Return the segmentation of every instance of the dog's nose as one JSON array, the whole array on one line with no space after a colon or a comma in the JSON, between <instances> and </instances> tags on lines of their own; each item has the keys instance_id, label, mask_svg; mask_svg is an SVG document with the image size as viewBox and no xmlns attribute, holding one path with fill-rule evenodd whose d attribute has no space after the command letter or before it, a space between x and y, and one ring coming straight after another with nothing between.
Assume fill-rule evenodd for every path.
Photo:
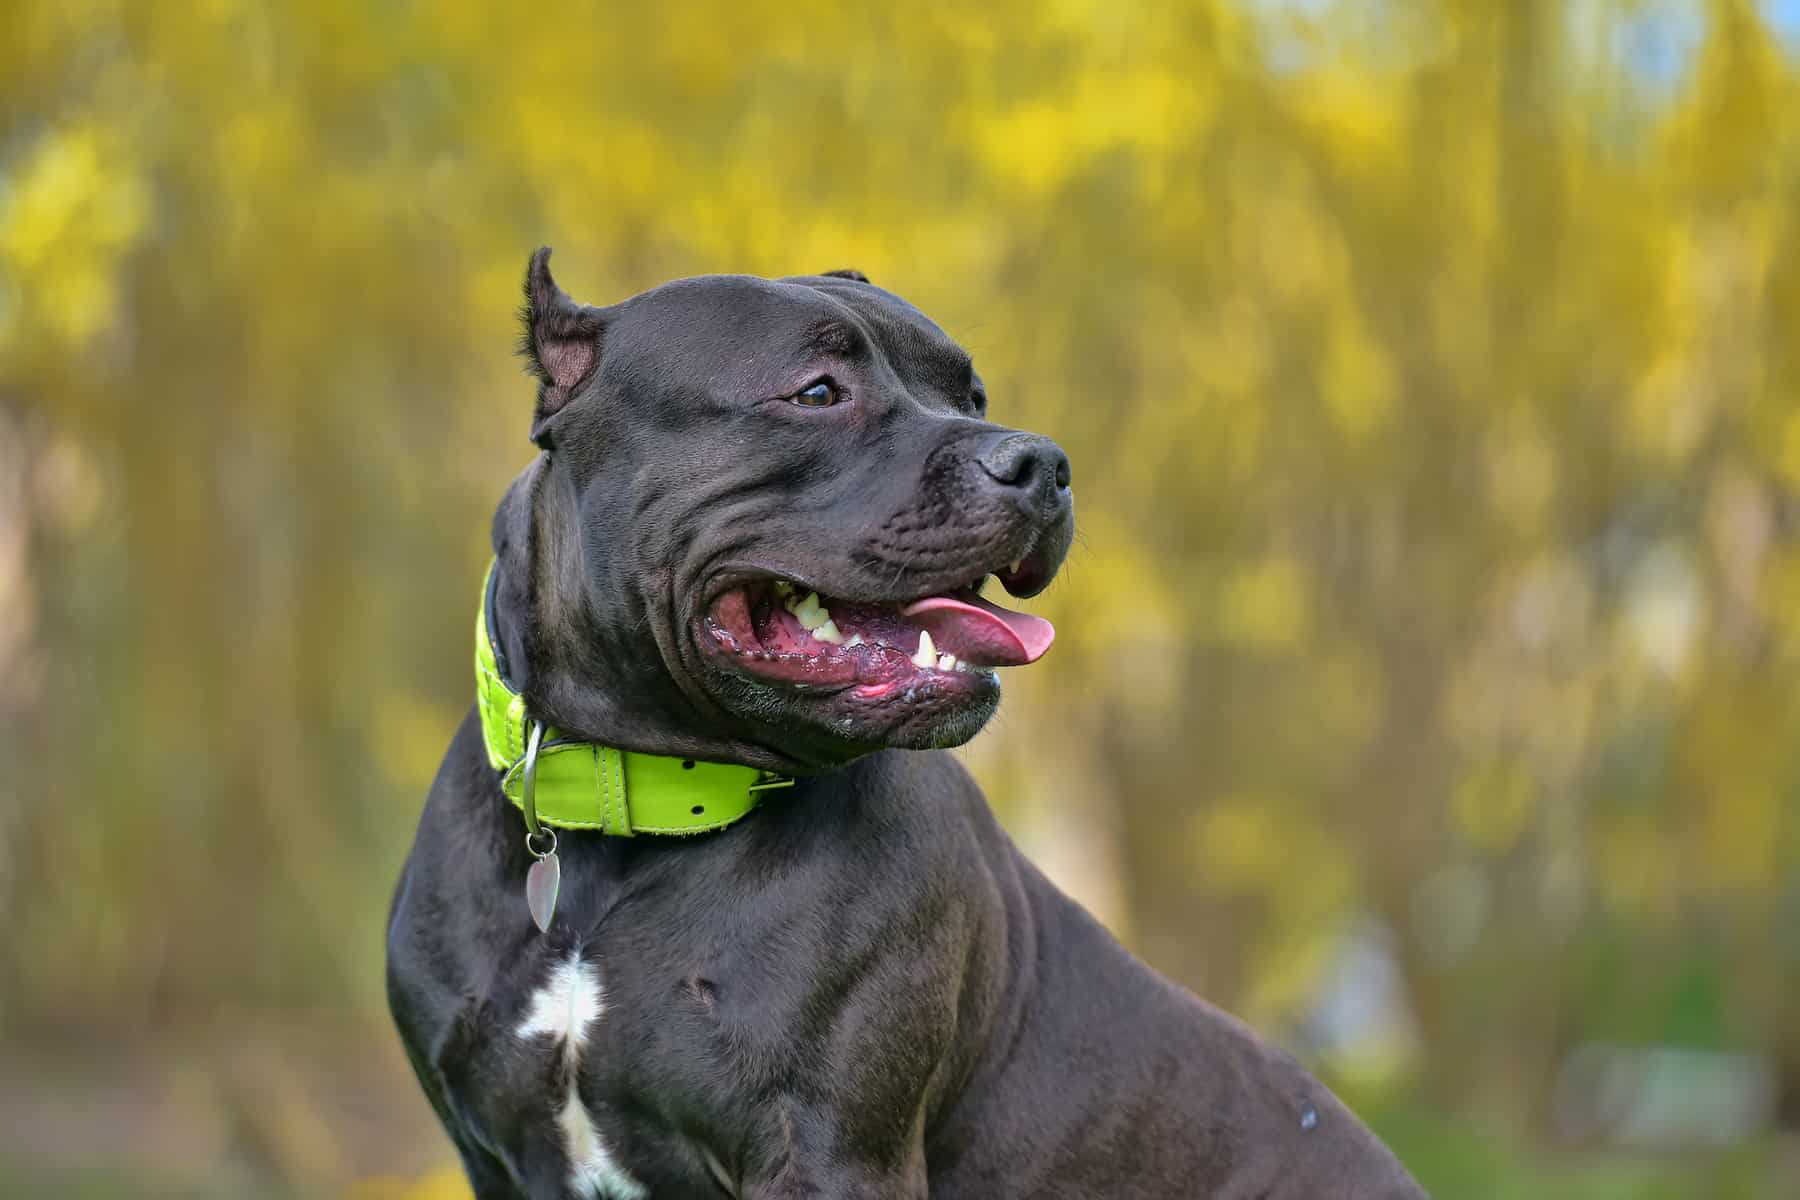
<instances>
[{"instance_id":1,"label":"dog's nose","mask_svg":"<svg viewBox=\"0 0 1800 1200\"><path fill-rule=\"evenodd\" d=\"M1071 477L1070 463L1065 453L1055 442L1044 436L1026 433L1007 433L999 436L980 452L978 461L984 472L1003 489L1016 494L1023 501L1041 509L1047 517L1067 503Z\"/></svg>"},{"instance_id":2,"label":"dog's nose","mask_svg":"<svg viewBox=\"0 0 1800 1200\"><path fill-rule=\"evenodd\" d=\"M1000 436L981 453L978 460L984 471L996 482L1004 486L1032 491L1049 485L1061 491L1070 487L1070 466L1067 456L1057 444L1044 436L1026 433L1009 433Z\"/></svg>"}]
</instances>

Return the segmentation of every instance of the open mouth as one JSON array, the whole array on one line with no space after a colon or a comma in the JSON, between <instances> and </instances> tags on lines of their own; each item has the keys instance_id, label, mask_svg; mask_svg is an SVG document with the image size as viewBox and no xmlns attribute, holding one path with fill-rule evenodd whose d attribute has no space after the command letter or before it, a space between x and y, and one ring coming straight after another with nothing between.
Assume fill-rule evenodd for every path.
<instances>
[{"instance_id":1,"label":"open mouth","mask_svg":"<svg viewBox=\"0 0 1800 1200\"><path fill-rule=\"evenodd\" d=\"M854 689L858 696L871 699L904 686L928 682L944 688L992 686L991 668L1027 664L1044 655L1054 638L1054 627L1045 619L997 606L978 595L982 580L946 593L892 603L870 603L831 598L790 580L771 578L736 586L715 600L706 626L716 643L748 674L799 688Z\"/></svg>"}]
</instances>

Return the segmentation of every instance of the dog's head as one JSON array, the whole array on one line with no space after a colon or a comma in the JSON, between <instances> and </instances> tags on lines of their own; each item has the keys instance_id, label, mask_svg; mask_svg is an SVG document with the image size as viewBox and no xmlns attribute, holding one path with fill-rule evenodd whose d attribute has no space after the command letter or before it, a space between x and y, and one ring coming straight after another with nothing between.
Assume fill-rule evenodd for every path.
<instances>
[{"instance_id":1,"label":"dog's head","mask_svg":"<svg viewBox=\"0 0 1800 1200\"><path fill-rule=\"evenodd\" d=\"M581 730L584 688L606 693L608 720L674 721L708 751L784 768L826 765L881 746L940 747L966 742L993 713L1000 688L993 668L1031 662L1049 646L1049 623L988 603L977 592L989 575L1015 595L1030 596L1048 585L1069 547L1073 525L1069 461L1051 440L986 421L987 395L968 355L921 312L852 271L777 280L725 275L676 281L605 309L575 304L553 281L542 249L527 271L524 351L540 384L531 435L545 452L508 503L529 511L532 632L526 693L557 724ZM504 505L496 539L505 570L513 531Z\"/></svg>"}]
</instances>

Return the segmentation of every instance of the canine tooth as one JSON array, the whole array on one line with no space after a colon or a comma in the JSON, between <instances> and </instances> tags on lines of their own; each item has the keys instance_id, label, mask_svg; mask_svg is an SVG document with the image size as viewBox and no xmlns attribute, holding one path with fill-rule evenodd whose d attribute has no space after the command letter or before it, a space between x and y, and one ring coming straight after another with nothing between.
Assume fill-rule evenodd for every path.
<instances>
[{"instance_id":1,"label":"canine tooth","mask_svg":"<svg viewBox=\"0 0 1800 1200\"><path fill-rule=\"evenodd\" d=\"M830 612L820 604L817 592L810 592L792 611L802 627L810 631L818 629L830 620Z\"/></svg>"},{"instance_id":2,"label":"canine tooth","mask_svg":"<svg viewBox=\"0 0 1800 1200\"><path fill-rule=\"evenodd\" d=\"M958 665L958 661L954 655L946 653L941 655L935 665L938 670L947 672L955 669Z\"/></svg>"},{"instance_id":3,"label":"canine tooth","mask_svg":"<svg viewBox=\"0 0 1800 1200\"><path fill-rule=\"evenodd\" d=\"M1012 561L1008 568L1009 574L1016 574L1019 570L1022 564L1022 559Z\"/></svg>"},{"instance_id":4,"label":"canine tooth","mask_svg":"<svg viewBox=\"0 0 1800 1200\"><path fill-rule=\"evenodd\" d=\"M937 659L935 648L929 631L921 631L919 645L911 660L914 665L922 669L928 669L935 666Z\"/></svg>"},{"instance_id":5,"label":"canine tooth","mask_svg":"<svg viewBox=\"0 0 1800 1200\"><path fill-rule=\"evenodd\" d=\"M842 644L845 639L833 620L827 619L824 623L811 631L811 636L818 641L836 645Z\"/></svg>"}]
</instances>

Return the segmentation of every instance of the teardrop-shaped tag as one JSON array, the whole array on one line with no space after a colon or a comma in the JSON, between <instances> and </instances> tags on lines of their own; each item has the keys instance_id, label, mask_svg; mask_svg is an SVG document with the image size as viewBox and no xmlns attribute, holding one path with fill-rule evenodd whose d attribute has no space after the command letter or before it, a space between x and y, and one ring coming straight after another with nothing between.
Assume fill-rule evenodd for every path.
<instances>
[{"instance_id":1,"label":"teardrop-shaped tag","mask_svg":"<svg viewBox=\"0 0 1800 1200\"><path fill-rule=\"evenodd\" d=\"M533 863L528 870L525 889L528 906L534 921L542 932L547 932L554 915L560 884L560 867L557 853L551 852Z\"/></svg>"}]
</instances>

